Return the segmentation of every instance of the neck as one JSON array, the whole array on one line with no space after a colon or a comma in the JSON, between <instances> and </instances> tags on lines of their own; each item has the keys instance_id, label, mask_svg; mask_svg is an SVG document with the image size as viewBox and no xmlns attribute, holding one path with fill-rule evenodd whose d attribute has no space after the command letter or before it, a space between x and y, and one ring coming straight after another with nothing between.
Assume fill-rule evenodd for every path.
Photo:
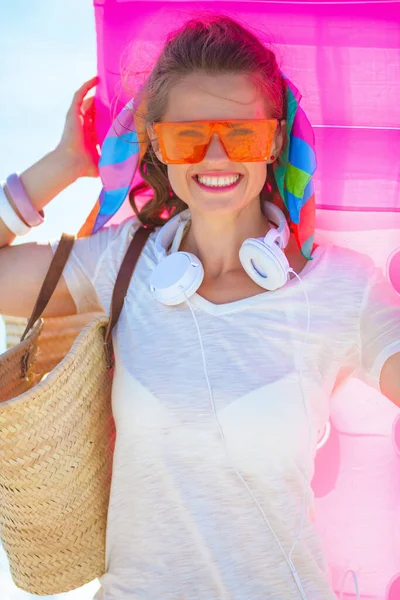
<instances>
[{"instance_id":1,"label":"neck","mask_svg":"<svg viewBox=\"0 0 400 600\"><path fill-rule=\"evenodd\" d=\"M239 258L239 250L244 240L251 237L264 237L271 228L267 218L263 213L259 202L254 202L236 212L223 215L208 214L200 213L194 209L190 210L191 220L189 228L178 250L190 252L199 258L207 275L211 277L218 277L237 270L243 270Z\"/></svg>"}]
</instances>

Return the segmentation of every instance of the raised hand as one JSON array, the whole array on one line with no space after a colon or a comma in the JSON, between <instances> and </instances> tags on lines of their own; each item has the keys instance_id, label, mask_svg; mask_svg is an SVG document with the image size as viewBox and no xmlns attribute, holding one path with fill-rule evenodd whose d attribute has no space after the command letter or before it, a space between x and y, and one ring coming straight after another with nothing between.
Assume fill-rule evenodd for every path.
<instances>
[{"instance_id":1,"label":"raised hand","mask_svg":"<svg viewBox=\"0 0 400 600\"><path fill-rule=\"evenodd\" d=\"M98 165L100 157L100 150L96 134L95 125L95 111L94 96L85 97L91 89L95 87L100 79L96 76L86 82L75 92L72 103L67 113L63 134L57 148L58 153L72 158L75 164L79 165L79 176L94 177L99 177Z\"/></svg>"}]
</instances>

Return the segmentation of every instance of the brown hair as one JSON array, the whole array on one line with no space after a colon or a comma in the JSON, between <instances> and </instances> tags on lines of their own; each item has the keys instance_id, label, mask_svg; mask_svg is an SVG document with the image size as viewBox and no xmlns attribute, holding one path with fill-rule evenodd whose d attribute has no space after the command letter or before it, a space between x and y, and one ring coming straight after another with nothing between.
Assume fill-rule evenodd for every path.
<instances>
[{"instance_id":1,"label":"brown hair","mask_svg":"<svg viewBox=\"0 0 400 600\"><path fill-rule=\"evenodd\" d=\"M247 74L265 99L270 118L286 119L286 100L287 88L279 68L274 52L266 47L256 36L230 17L218 15L214 15L190 20L177 31L170 34L143 91L146 98L147 113L139 116L148 124L160 121L166 109L169 91L179 80L194 72L201 72L213 75L218 73ZM187 204L176 196L169 183L166 166L157 159L150 143L139 167L143 182L132 189L129 195L130 203L135 213L143 224L162 225L170 218L187 208ZM261 194L261 200L268 199L278 204L288 216L277 188L271 164L267 164L267 180ZM138 210L134 194L151 189L154 197Z\"/></svg>"}]
</instances>

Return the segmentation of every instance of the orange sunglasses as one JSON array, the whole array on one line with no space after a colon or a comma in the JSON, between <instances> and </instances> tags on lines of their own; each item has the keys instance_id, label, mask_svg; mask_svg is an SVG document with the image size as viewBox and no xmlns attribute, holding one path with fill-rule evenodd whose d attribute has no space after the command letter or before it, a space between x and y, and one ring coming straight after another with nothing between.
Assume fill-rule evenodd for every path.
<instances>
[{"instance_id":1,"label":"orange sunglasses","mask_svg":"<svg viewBox=\"0 0 400 600\"><path fill-rule=\"evenodd\" d=\"M278 124L278 119L269 120L240 120L218 121L197 121L174 123L160 122L152 124L158 141L162 157L165 163L172 164L192 164L200 162L204 159L211 140L212 134L216 132L229 158L236 162L249 162L264 161L269 159L274 137Z\"/></svg>"}]
</instances>

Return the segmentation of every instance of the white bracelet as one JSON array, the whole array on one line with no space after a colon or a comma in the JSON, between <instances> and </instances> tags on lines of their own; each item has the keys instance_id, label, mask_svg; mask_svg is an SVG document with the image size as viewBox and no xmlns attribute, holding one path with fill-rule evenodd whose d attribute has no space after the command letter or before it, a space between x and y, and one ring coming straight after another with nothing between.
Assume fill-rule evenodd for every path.
<instances>
[{"instance_id":1,"label":"white bracelet","mask_svg":"<svg viewBox=\"0 0 400 600\"><path fill-rule=\"evenodd\" d=\"M9 201L4 189L5 182L2 180L0 187L0 219L2 219L7 227L14 235L18 236L22 236L30 232L31 228L23 222L17 214Z\"/></svg>"}]
</instances>

